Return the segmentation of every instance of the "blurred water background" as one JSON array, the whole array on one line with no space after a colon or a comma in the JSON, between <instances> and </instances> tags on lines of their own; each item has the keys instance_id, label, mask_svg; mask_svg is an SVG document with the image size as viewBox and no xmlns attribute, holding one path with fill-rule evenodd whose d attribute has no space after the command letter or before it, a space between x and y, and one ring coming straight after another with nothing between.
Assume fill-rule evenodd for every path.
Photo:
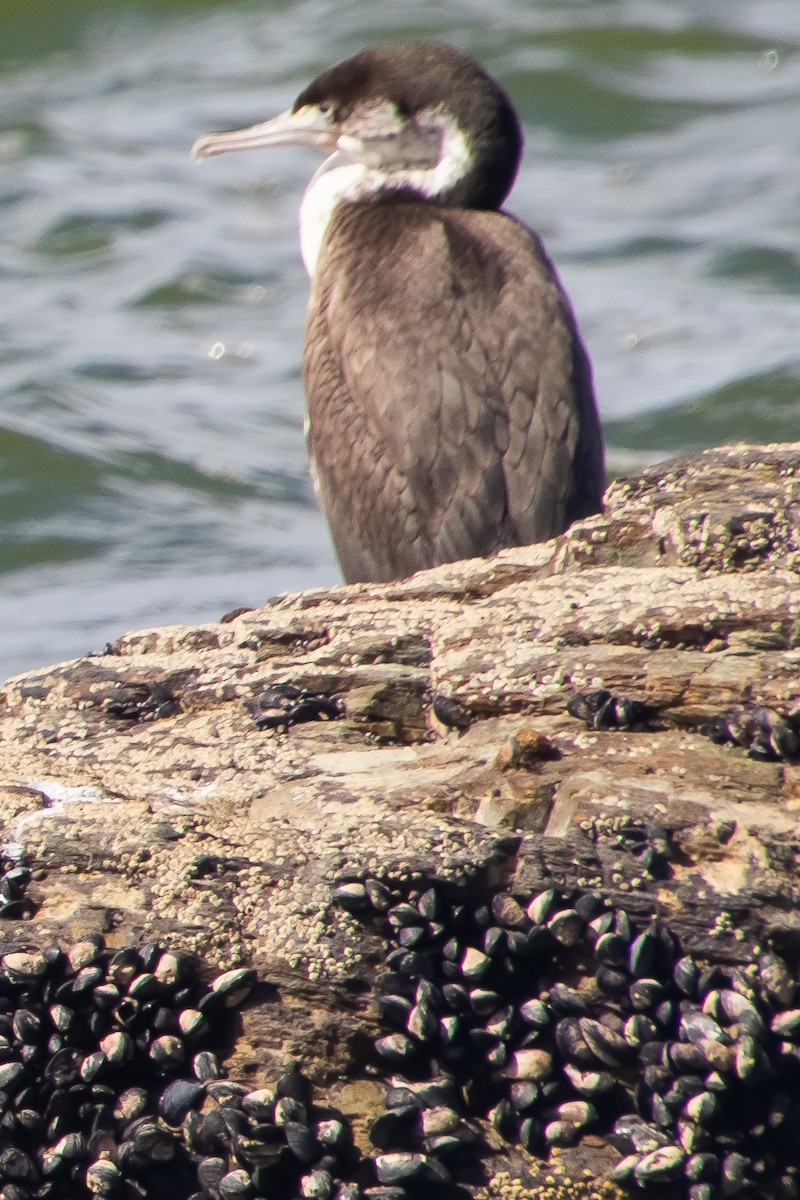
<instances>
[{"instance_id":1,"label":"blurred water background","mask_svg":"<svg viewBox=\"0 0 800 1200\"><path fill-rule=\"evenodd\" d=\"M800 428L800 4L795 0L410 0L386 6L359 0L216 2L212 0L5 0L0 13L0 677L90 651L129 628L215 618L236 605L258 605L279 591L334 583L339 575L306 473L300 360L307 286L297 247L296 220L301 191L318 161L309 152L285 150L192 163L188 150L199 133L252 123L281 111L318 71L370 43L405 37L445 39L476 55L504 82L524 117L528 154L509 206L543 234L570 291L593 358L612 467L625 471L681 451L735 439L793 440Z\"/></svg>"}]
</instances>

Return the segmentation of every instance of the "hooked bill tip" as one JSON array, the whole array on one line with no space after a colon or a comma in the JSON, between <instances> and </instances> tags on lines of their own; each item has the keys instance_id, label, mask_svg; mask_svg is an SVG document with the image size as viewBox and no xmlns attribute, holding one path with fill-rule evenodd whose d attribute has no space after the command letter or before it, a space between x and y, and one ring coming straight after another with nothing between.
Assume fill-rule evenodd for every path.
<instances>
[{"instance_id":1,"label":"hooked bill tip","mask_svg":"<svg viewBox=\"0 0 800 1200\"><path fill-rule=\"evenodd\" d=\"M203 135L194 142L191 148L191 158L196 161L205 157L211 156L214 152L210 147L210 143L214 140L207 135Z\"/></svg>"}]
</instances>

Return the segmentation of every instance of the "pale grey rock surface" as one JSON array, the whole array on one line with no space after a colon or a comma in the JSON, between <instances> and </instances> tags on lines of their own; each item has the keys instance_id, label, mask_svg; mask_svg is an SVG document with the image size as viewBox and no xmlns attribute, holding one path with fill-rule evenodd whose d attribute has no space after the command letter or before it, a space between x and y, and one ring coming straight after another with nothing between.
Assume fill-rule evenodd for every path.
<instances>
[{"instance_id":1,"label":"pale grey rock surface","mask_svg":"<svg viewBox=\"0 0 800 1200\"><path fill-rule=\"evenodd\" d=\"M709 957L745 958L768 938L797 934L800 777L796 763L755 761L740 747L714 745L700 730L708 721L743 702L764 705L789 719L800 710L800 445L723 448L611 485L604 515L584 521L553 542L441 568L392 585L360 585L286 596L218 624L127 633L101 654L9 680L0 696L0 802L6 843L21 846L35 870L33 920L2 923L3 949L102 932L111 945L167 939L196 953L211 967L248 962L277 987L275 1001L249 1013L229 1067L268 1078L287 1055L302 1055L318 1079L341 1080L351 1070L359 1031L373 1028L369 992L381 951L380 939L330 903L335 881L375 875L393 881L439 876L474 894L489 885L529 890L547 882L596 888L635 913L668 915L685 941ZM564 711L570 694L601 688L645 702L657 716L651 729L591 731ZM338 700L341 718L264 731L253 718L260 694L283 682ZM627 832L655 825L667 829L675 852L667 879L641 873ZM460 702L472 719L467 731L447 730L430 713L435 693Z\"/></svg>"}]
</instances>

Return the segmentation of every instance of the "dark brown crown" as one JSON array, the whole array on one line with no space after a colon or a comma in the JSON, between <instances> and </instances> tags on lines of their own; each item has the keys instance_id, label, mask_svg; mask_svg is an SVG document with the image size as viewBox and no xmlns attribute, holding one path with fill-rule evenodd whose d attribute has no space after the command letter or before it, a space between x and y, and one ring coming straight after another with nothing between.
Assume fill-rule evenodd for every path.
<instances>
[{"instance_id":1,"label":"dark brown crown","mask_svg":"<svg viewBox=\"0 0 800 1200\"><path fill-rule=\"evenodd\" d=\"M492 77L471 58L446 44L404 42L367 49L320 74L296 99L293 112L307 105L330 105L336 122L345 120L361 102L383 100L392 101L402 116L412 118L416 112L441 106L451 115L466 139L472 166L462 184L463 202L474 208L498 209L512 187L521 156L523 140L519 121L507 94Z\"/></svg>"}]
</instances>

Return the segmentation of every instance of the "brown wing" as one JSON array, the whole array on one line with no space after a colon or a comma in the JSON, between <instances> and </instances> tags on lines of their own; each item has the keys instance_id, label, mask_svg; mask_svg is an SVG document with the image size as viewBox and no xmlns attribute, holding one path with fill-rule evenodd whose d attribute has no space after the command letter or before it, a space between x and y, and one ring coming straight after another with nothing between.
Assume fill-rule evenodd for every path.
<instances>
[{"instance_id":1,"label":"brown wing","mask_svg":"<svg viewBox=\"0 0 800 1200\"><path fill-rule=\"evenodd\" d=\"M501 546L541 540L561 531L579 512L598 510L602 488L602 452L588 366L566 298L537 240L526 228L504 214L397 203L342 206L331 226L316 270L309 313L304 370L310 420L309 445L322 501L347 581L397 578L438 563L489 553Z\"/></svg>"},{"instance_id":2,"label":"brown wing","mask_svg":"<svg viewBox=\"0 0 800 1200\"><path fill-rule=\"evenodd\" d=\"M503 213L458 212L458 224L486 260L502 264L502 272L492 296L486 296L490 311L476 316L476 329L489 361L496 365L509 425L509 448L503 459L514 544L527 544L557 535L575 520L601 510L605 479L603 441L592 381L591 366L568 298L539 237L518 220ZM478 287L469 296L484 296Z\"/></svg>"}]
</instances>

